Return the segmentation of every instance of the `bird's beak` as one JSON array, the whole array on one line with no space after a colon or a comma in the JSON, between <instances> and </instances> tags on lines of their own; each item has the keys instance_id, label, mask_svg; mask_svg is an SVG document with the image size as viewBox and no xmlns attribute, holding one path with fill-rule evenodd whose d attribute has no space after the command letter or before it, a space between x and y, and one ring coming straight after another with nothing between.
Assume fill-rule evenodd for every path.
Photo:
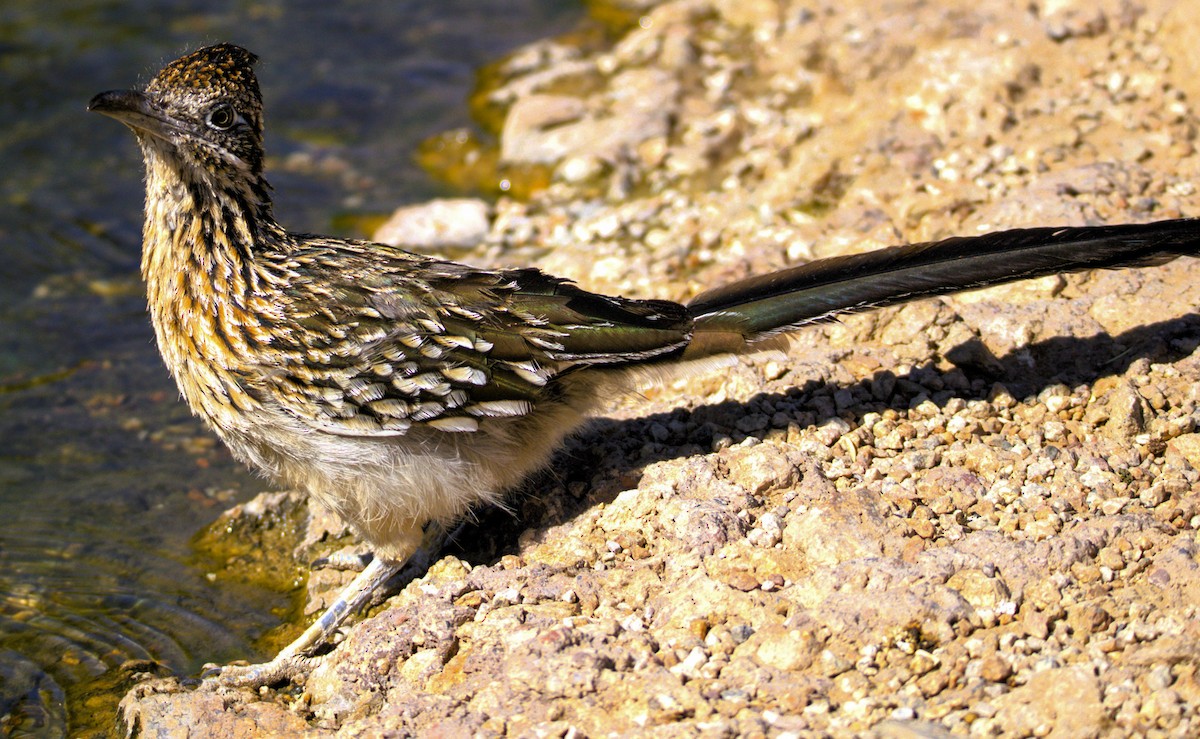
<instances>
[{"instance_id":1,"label":"bird's beak","mask_svg":"<svg viewBox=\"0 0 1200 739\"><path fill-rule=\"evenodd\" d=\"M92 98L88 105L87 109L116 119L138 132L147 133L171 142L180 130L179 125L159 109L145 93L134 90L115 90L101 93Z\"/></svg>"}]
</instances>

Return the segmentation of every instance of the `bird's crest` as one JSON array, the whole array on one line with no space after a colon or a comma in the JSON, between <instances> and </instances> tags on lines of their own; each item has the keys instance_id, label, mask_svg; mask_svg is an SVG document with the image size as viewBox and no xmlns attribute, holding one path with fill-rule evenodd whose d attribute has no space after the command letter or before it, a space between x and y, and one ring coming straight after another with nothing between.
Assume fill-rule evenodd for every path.
<instances>
[{"instance_id":1,"label":"bird's crest","mask_svg":"<svg viewBox=\"0 0 1200 739\"><path fill-rule=\"evenodd\" d=\"M149 85L147 92L160 94L171 91L199 93L253 100L260 108L262 101L253 66L259 57L243 48L232 44L224 43L202 48L178 59L162 69Z\"/></svg>"}]
</instances>

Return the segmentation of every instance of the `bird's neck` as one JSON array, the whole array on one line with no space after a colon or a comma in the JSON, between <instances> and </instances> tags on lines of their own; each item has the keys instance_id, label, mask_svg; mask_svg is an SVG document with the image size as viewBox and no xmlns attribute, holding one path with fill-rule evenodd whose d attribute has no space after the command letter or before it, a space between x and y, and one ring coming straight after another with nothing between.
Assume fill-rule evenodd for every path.
<instances>
[{"instance_id":1,"label":"bird's neck","mask_svg":"<svg viewBox=\"0 0 1200 739\"><path fill-rule=\"evenodd\" d=\"M204 177L193 178L154 151L146 151L147 180L142 267L150 311L162 355L190 405L202 415L214 421L213 412L231 403L241 405L236 372L255 360L270 335L266 329L277 316L272 316L274 279L269 255L278 254L287 242L287 234L274 222L265 183L246 182L223 187Z\"/></svg>"},{"instance_id":2,"label":"bird's neck","mask_svg":"<svg viewBox=\"0 0 1200 739\"><path fill-rule=\"evenodd\" d=\"M215 279L228 270L243 271L255 258L255 254L286 239L286 234L273 218L269 185L258 175L235 179L224 179L183 166L151 143L143 146L147 175L142 273L148 283L153 277L181 273Z\"/></svg>"}]
</instances>

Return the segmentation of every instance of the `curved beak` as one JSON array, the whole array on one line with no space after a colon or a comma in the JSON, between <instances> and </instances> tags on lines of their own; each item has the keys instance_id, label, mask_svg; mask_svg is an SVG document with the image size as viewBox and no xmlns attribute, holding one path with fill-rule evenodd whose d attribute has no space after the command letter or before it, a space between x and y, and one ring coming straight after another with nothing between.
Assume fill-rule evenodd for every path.
<instances>
[{"instance_id":1,"label":"curved beak","mask_svg":"<svg viewBox=\"0 0 1200 739\"><path fill-rule=\"evenodd\" d=\"M179 130L179 125L163 113L144 92L133 90L114 90L100 93L92 98L86 109L111 117L125 124L137 132L144 132L169 141L173 138L172 134Z\"/></svg>"}]
</instances>

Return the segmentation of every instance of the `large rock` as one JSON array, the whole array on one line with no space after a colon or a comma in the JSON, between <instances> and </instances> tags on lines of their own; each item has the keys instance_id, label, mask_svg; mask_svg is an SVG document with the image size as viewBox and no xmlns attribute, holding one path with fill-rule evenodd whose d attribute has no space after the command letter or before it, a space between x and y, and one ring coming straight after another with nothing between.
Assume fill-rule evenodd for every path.
<instances>
[{"instance_id":1,"label":"large rock","mask_svg":"<svg viewBox=\"0 0 1200 739\"><path fill-rule=\"evenodd\" d=\"M478 199L461 198L457 199L438 199L416 205L401 207L374 233L374 240L425 253L435 253L446 250L469 249L478 246L488 234L490 224L488 203Z\"/></svg>"}]
</instances>

